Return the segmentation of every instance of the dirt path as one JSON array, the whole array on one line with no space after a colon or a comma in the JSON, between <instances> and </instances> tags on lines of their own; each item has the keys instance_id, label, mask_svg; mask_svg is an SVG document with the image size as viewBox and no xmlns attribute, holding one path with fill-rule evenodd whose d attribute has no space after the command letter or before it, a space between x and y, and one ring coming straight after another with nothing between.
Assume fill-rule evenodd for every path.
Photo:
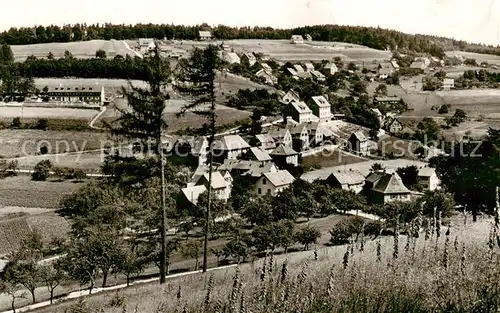
<instances>
[{"instance_id":1,"label":"dirt path","mask_svg":"<svg viewBox=\"0 0 500 313\"><path fill-rule=\"evenodd\" d=\"M122 41L122 42L126 49L127 49L133 53L140 58L143 58L142 54L141 54L138 52L132 49L126 41Z\"/></svg>"}]
</instances>

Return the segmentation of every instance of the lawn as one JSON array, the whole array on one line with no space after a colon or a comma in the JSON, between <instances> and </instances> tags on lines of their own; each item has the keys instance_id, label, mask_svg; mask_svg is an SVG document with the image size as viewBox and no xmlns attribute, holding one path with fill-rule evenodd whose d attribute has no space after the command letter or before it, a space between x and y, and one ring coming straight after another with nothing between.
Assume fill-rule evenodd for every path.
<instances>
[{"instance_id":1,"label":"lawn","mask_svg":"<svg viewBox=\"0 0 500 313\"><path fill-rule=\"evenodd\" d=\"M23 61L29 56L33 55L39 58L46 58L51 51L55 58L63 58L64 53L67 49L75 58L82 58L82 59L95 57L95 52L100 49L104 50L109 58L113 57L119 54L124 56L128 54L133 57L135 54L126 48L122 41L112 40L108 41L104 40L93 40L89 41L85 41L64 43L51 43L27 45L16 45L12 46L13 53L16 61Z\"/></svg>"},{"instance_id":2,"label":"lawn","mask_svg":"<svg viewBox=\"0 0 500 313\"><path fill-rule=\"evenodd\" d=\"M50 160L54 166L63 167L76 168L84 170L85 173L90 174L96 174L100 173L100 168L106 155L100 151L95 151L97 152L72 153L61 155L44 155L20 157L15 159L18 163L19 169L26 170L33 170L36 164L43 160Z\"/></svg>"},{"instance_id":3,"label":"lawn","mask_svg":"<svg viewBox=\"0 0 500 313\"><path fill-rule=\"evenodd\" d=\"M32 181L29 176L20 175L15 177L10 177L0 180L0 205L8 207L12 206L17 207L44 208L57 208L59 203L65 196L74 192L86 184L84 183L75 183L70 181L56 182L51 181L41 182Z\"/></svg>"},{"instance_id":4,"label":"lawn","mask_svg":"<svg viewBox=\"0 0 500 313\"><path fill-rule=\"evenodd\" d=\"M302 160L302 164L304 168L321 168L352 164L365 161L365 159L343 151L337 149L323 153L315 155L304 157Z\"/></svg>"},{"instance_id":5,"label":"lawn","mask_svg":"<svg viewBox=\"0 0 500 313\"><path fill-rule=\"evenodd\" d=\"M22 118L37 119L42 118L65 119L79 119L89 121L99 112L97 110L89 109L65 108L53 108L33 107L11 106L0 106L0 119L5 120L11 120L17 117Z\"/></svg>"},{"instance_id":6,"label":"lawn","mask_svg":"<svg viewBox=\"0 0 500 313\"><path fill-rule=\"evenodd\" d=\"M5 129L0 131L0 155L4 158L23 157L37 155L40 151L40 147L47 146L49 154L91 150L102 149L104 145L108 142L108 134L102 132L80 131L57 131L47 130L49 131L27 129L17 130Z\"/></svg>"},{"instance_id":7,"label":"lawn","mask_svg":"<svg viewBox=\"0 0 500 313\"><path fill-rule=\"evenodd\" d=\"M495 64L500 65L500 56L485 54L476 53L460 51L449 51L445 52L447 56L450 56L459 55L465 58L470 58L474 59L479 63L483 62L484 61L488 62L490 64Z\"/></svg>"}]
</instances>

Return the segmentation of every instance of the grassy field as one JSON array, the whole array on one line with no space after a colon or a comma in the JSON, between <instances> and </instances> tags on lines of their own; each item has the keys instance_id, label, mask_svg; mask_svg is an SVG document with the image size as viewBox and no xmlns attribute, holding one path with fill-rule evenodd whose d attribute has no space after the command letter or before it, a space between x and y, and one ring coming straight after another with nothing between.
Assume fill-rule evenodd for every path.
<instances>
[{"instance_id":1,"label":"grassy field","mask_svg":"<svg viewBox=\"0 0 500 313\"><path fill-rule=\"evenodd\" d=\"M88 109L64 108L50 108L32 107L10 106L0 106L0 119L5 121L6 120L11 120L16 117L32 119L48 118L57 119L80 119L88 121L98 113L98 110Z\"/></svg>"},{"instance_id":2,"label":"grassy field","mask_svg":"<svg viewBox=\"0 0 500 313\"><path fill-rule=\"evenodd\" d=\"M36 312L63 312L73 305L111 313L135 310L139 312L173 312L184 307L186 312L217 312L217 303L239 309L243 300L245 310L253 312L347 312L351 313L386 312L450 312L450 308L456 308L455 312L494 312L485 307L498 308L497 294L499 271L495 265L499 260L498 246L488 251L487 244L491 220L485 220L465 226L453 225L449 236L431 237L427 241L422 234L406 249L407 238L400 236L397 244L389 237L373 241L367 238L362 250L359 242L346 252L345 245L318 250L318 259L314 260L311 252L292 253L275 257L272 264L262 260L249 264L240 265L238 271L234 268L217 271L210 275L194 275L173 279L163 286L155 284L133 286L118 292L118 297L123 300L123 305L111 306L111 300L116 297L116 291L87 297L84 304L75 301L65 302L49 308L41 309ZM207 296L206 284L211 276L213 284ZM261 269L265 265L268 270L261 281ZM180 285L181 291L180 298L176 297ZM380 241L380 258L377 252ZM234 282L240 288L232 288ZM489 261L489 254L493 259Z\"/></svg>"},{"instance_id":3,"label":"grassy field","mask_svg":"<svg viewBox=\"0 0 500 313\"><path fill-rule=\"evenodd\" d=\"M49 181L41 182L31 181L30 176L17 176L15 177L11 177L0 180L0 204L7 207L12 206L19 207L42 208L56 208L61 199L82 187L86 183L75 183L70 181L58 182Z\"/></svg>"},{"instance_id":4,"label":"grassy field","mask_svg":"<svg viewBox=\"0 0 500 313\"><path fill-rule=\"evenodd\" d=\"M302 159L302 164L304 168L320 168L336 166L352 164L365 161L365 159L356 156L342 151L337 149L336 149L326 155L321 153L317 155L307 156Z\"/></svg>"},{"instance_id":5,"label":"grassy field","mask_svg":"<svg viewBox=\"0 0 500 313\"><path fill-rule=\"evenodd\" d=\"M495 64L500 65L500 56L484 54L460 51L449 51L445 52L447 56L451 56L458 55L463 57L464 58L470 58L474 59L479 63L483 62L484 61L488 62L490 64Z\"/></svg>"},{"instance_id":6,"label":"grassy field","mask_svg":"<svg viewBox=\"0 0 500 313\"><path fill-rule=\"evenodd\" d=\"M258 40L251 39L247 40L233 40L223 41L227 45L237 53L250 52L262 53L280 61L313 61L330 60L337 56L347 61L355 60L368 61L386 59L391 57L391 52L377 50L357 45L334 42L322 42L318 41L308 42L304 44L293 44L288 40ZM193 47L205 47L208 43L204 42L182 41L182 44L166 45L165 48L185 50L189 51Z\"/></svg>"},{"instance_id":7,"label":"grassy field","mask_svg":"<svg viewBox=\"0 0 500 313\"><path fill-rule=\"evenodd\" d=\"M0 156L7 158L31 156L38 154L41 146L47 146L49 154L101 149L106 144L108 137L107 133L78 131L65 131L21 130L13 130L7 129L5 130L0 130Z\"/></svg>"},{"instance_id":8,"label":"grassy field","mask_svg":"<svg viewBox=\"0 0 500 313\"><path fill-rule=\"evenodd\" d=\"M16 61L23 61L29 56L33 55L40 58L46 58L51 51L55 58L60 58L64 56L64 53L67 49L76 58L91 58L95 57L95 52L101 49L105 51L108 57L113 57L119 54L124 56L128 54L133 57L135 54L126 48L122 41L113 40L109 41L103 40L90 40L92 41L87 41L64 43L51 43L27 45L16 45L12 46L13 53Z\"/></svg>"},{"instance_id":9,"label":"grassy field","mask_svg":"<svg viewBox=\"0 0 500 313\"><path fill-rule=\"evenodd\" d=\"M121 79L102 79L98 78L94 79L76 78L35 78L35 85L41 90L46 86L57 86L61 85L68 86L94 86L99 91L101 87L105 87L105 93L106 97L118 94L122 86L127 87L129 86L129 81ZM131 80L130 82L135 86L140 87L144 87L146 86L145 82L137 80Z\"/></svg>"}]
</instances>

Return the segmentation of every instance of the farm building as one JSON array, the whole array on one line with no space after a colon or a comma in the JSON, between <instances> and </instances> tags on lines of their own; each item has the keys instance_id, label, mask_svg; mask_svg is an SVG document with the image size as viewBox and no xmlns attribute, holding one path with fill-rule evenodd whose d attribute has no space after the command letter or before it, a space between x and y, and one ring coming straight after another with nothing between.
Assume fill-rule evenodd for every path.
<instances>
[{"instance_id":1,"label":"farm building","mask_svg":"<svg viewBox=\"0 0 500 313\"><path fill-rule=\"evenodd\" d=\"M453 88L454 88L454 79L450 78L445 78L443 81L443 89L445 90L449 90Z\"/></svg>"},{"instance_id":2,"label":"farm building","mask_svg":"<svg viewBox=\"0 0 500 313\"><path fill-rule=\"evenodd\" d=\"M294 64L293 66L296 72L300 74L301 73L305 72L304 68L299 64Z\"/></svg>"},{"instance_id":3,"label":"farm building","mask_svg":"<svg viewBox=\"0 0 500 313\"><path fill-rule=\"evenodd\" d=\"M302 35L292 35L291 40L292 43L295 44L302 44L304 43L304 39L303 39Z\"/></svg>"},{"instance_id":4,"label":"farm building","mask_svg":"<svg viewBox=\"0 0 500 313\"><path fill-rule=\"evenodd\" d=\"M331 120L332 116L331 110L331 106L324 96L313 96L310 101L309 104L312 111L314 115L318 117L320 122L326 122Z\"/></svg>"},{"instance_id":5,"label":"farm building","mask_svg":"<svg viewBox=\"0 0 500 313\"><path fill-rule=\"evenodd\" d=\"M248 62L249 66L253 66L257 61L257 60L254 54L252 53L245 53L240 57L241 61Z\"/></svg>"},{"instance_id":6,"label":"farm building","mask_svg":"<svg viewBox=\"0 0 500 313\"><path fill-rule=\"evenodd\" d=\"M376 105L381 104L386 105L397 104L401 102L401 98L393 96L388 96L386 97L375 97L373 101L373 104Z\"/></svg>"},{"instance_id":7,"label":"farm building","mask_svg":"<svg viewBox=\"0 0 500 313\"><path fill-rule=\"evenodd\" d=\"M261 162L263 164L273 160L272 159L268 153L264 150L260 148L256 147L251 147L247 154L247 156L248 160Z\"/></svg>"},{"instance_id":8,"label":"farm building","mask_svg":"<svg viewBox=\"0 0 500 313\"><path fill-rule=\"evenodd\" d=\"M313 39L311 35L309 34L307 34L306 33L305 38L307 41L312 41Z\"/></svg>"},{"instance_id":9,"label":"farm building","mask_svg":"<svg viewBox=\"0 0 500 313\"><path fill-rule=\"evenodd\" d=\"M230 64L240 64L241 61L239 56L235 53L234 52L230 52L222 51L221 54L222 59Z\"/></svg>"},{"instance_id":10,"label":"farm building","mask_svg":"<svg viewBox=\"0 0 500 313\"><path fill-rule=\"evenodd\" d=\"M100 87L91 85L84 86L66 85L58 84L60 85L45 86L42 90L41 95L43 102L77 103L82 103L86 104L103 106L106 102L105 94L105 90L103 86Z\"/></svg>"},{"instance_id":11,"label":"farm building","mask_svg":"<svg viewBox=\"0 0 500 313\"><path fill-rule=\"evenodd\" d=\"M384 79L396 72L397 70L391 62L382 62L384 63L379 63L378 68L378 77Z\"/></svg>"},{"instance_id":12,"label":"farm building","mask_svg":"<svg viewBox=\"0 0 500 313\"><path fill-rule=\"evenodd\" d=\"M200 40L205 41L212 39L212 35L210 31L199 31L199 36Z\"/></svg>"},{"instance_id":13,"label":"farm building","mask_svg":"<svg viewBox=\"0 0 500 313\"><path fill-rule=\"evenodd\" d=\"M300 124L301 123L306 123L311 121L312 117L312 113L311 109L303 102L301 101L299 102L291 102L284 108L283 113L283 121L286 122L288 117L290 116L293 120Z\"/></svg>"},{"instance_id":14,"label":"farm building","mask_svg":"<svg viewBox=\"0 0 500 313\"><path fill-rule=\"evenodd\" d=\"M267 194L274 196L285 189L289 187L296 179L286 170L281 170L277 172L266 173L261 176L255 185L255 191L258 195L262 195Z\"/></svg>"},{"instance_id":15,"label":"farm building","mask_svg":"<svg viewBox=\"0 0 500 313\"><path fill-rule=\"evenodd\" d=\"M268 72L272 72L272 70L271 66L270 66L266 63L265 62L261 62L260 64L263 70L267 71Z\"/></svg>"},{"instance_id":16,"label":"farm building","mask_svg":"<svg viewBox=\"0 0 500 313\"><path fill-rule=\"evenodd\" d=\"M425 70L427 68L426 64L422 61L415 61L411 63L410 68L412 69Z\"/></svg>"}]
</instances>

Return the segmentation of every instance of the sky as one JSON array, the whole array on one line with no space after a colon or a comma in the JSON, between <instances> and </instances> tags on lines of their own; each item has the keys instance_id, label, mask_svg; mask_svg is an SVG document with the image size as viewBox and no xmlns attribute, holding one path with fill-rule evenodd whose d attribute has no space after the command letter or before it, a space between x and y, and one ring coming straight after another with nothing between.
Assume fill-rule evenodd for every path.
<instances>
[{"instance_id":1,"label":"sky","mask_svg":"<svg viewBox=\"0 0 500 313\"><path fill-rule=\"evenodd\" d=\"M404 32L440 35L475 42L498 45L500 41L497 28L500 23L500 0L253 0L249 1L235 0L143 0L137 1L117 0L0 0L1 15L0 22L0 31L13 27L54 24L58 25L80 23L123 23L127 24L144 23L167 23L193 25L205 22L211 25L223 24L233 26L269 26L283 28L308 25L328 24L359 25L396 29Z\"/></svg>"}]
</instances>

